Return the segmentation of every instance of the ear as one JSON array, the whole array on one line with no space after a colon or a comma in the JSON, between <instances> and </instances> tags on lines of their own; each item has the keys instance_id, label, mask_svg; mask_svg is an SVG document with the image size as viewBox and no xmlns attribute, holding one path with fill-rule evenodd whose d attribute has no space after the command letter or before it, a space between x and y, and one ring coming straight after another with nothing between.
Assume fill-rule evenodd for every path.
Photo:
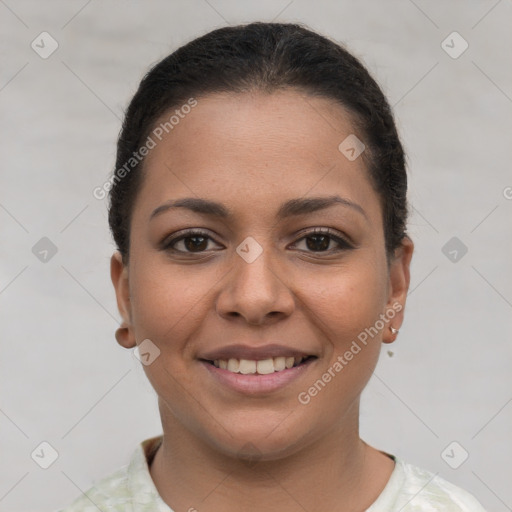
<instances>
[{"instance_id":1,"label":"ear","mask_svg":"<svg viewBox=\"0 0 512 512\"><path fill-rule=\"evenodd\" d=\"M123 263L121 253L117 251L111 256L110 272L113 285L115 290L118 308L122 318L122 323L120 327L116 332L116 338L119 344L126 348L132 348L136 346L135 336L133 332L130 297L128 269Z\"/></svg>"},{"instance_id":2,"label":"ear","mask_svg":"<svg viewBox=\"0 0 512 512\"><path fill-rule=\"evenodd\" d=\"M389 274L388 297L385 312L394 311L395 315L390 320L383 333L382 340L385 343L391 343L397 338L397 332L393 333L390 328L399 330L403 322L405 305L410 283L410 263L414 249L414 245L411 239L406 235L402 241L401 247L397 248L389 264ZM385 316L391 317L389 313Z\"/></svg>"}]
</instances>

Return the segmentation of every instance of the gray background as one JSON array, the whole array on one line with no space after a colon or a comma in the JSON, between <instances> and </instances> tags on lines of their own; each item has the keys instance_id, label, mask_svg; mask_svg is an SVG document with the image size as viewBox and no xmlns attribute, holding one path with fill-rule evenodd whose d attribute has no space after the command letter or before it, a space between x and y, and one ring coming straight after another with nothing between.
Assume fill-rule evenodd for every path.
<instances>
[{"instance_id":1,"label":"gray background","mask_svg":"<svg viewBox=\"0 0 512 512\"><path fill-rule=\"evenodd\" d=\"M348 45L379 81L394 108L407 153L410 175L410 200L414 206L408 229L416 244L405 323L395 344L384 345L379 365L362 399L361 434L367 442L432 471L474 493L489 511L512 510L512 427L511 319L512 297L512 192L510 123L512 115L512 70L510 64L512 1L311 1L297 0L236 2L232 0L153 1L28 1L0 0L1 50L0 106L2 114L0 212L2 242L0 279L1 379L0 416L0 511L52 510L65 505L99 478L125 464L138 442L161 432L156 397L133 354L117 345L114 336L119 320L109 276L109 258L114 249L107 227L106 201L93 198L92 189L103 184L114 164L115 143L124 109L147 68L186 41L219 26L258 20L299 21ZM30 456L43 440L51 444L60 456L47 470L41 468ZM30 47L43 30L49 32L60 47L45 60ZM450 57L440 44L455 30L470 44L459 58ZM31 250L45 236L58 248L43 261ZM460 239L456 262L452 247L441 250L452 237ZM459 443L447 459L442 453L453 440ZM464 448L470 457L456 469L449 467L463 457ZM447 42L457 52L461 42L451 39ZM469 251L461 257L461 242Z\"/></svg>"}]
</instances>

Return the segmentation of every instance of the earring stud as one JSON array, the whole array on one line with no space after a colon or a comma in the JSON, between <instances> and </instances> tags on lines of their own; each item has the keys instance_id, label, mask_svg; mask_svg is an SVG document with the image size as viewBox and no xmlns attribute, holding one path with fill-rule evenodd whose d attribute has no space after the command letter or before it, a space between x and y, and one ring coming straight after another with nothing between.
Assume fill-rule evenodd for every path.
<instances>
[{"instance_id":1,"label":"earring stud","mask_svg":"<svg viewBox=\"0 0 512 512\"><path fill-rule=\"evenodd\" d=\"M392 334L394 334L394 335L399 333L399 329L395 329L394 327L390 326L390 331L391 329Z\"/></svg>"}]
</instances>

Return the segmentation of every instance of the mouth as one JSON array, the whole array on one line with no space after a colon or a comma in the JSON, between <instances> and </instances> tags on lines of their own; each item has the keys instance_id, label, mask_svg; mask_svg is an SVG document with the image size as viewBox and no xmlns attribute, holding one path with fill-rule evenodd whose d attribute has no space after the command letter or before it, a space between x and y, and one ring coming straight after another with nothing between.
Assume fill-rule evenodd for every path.
<instances>
[{"instance_id":1,"label":"mouth","mask_svg":"<svg viewBox=\"0 0 512 512\"><path fill-rule=\"evenodd\" d=\"M267 375L282 372L294 368L305 365L318 357L311 355L309 356L286 356L271 357L257 360L253 359L239 359L235 358L210 360L206 359L199 359L202 361L214 367L231 373L245 375Z\"/></svg>"},{"instance_id":2,"label":"mouth","mask_svg":"<svg viewBox=\"0 0 512 512\"><path fill-rule=\"evenodd\" d=\"M315 363L319 358L319 354L312 353L314 349L305 350L278 344L268 344L259 346L244 344L227 345L205 353L199 354L197 358L202 367L207 371L208 379L212 378L222 389L228 389L242 395L256 397L269 396L290 387L292 383L304 378L305 374L314 370Z\"/></svg>"}]
</instances>

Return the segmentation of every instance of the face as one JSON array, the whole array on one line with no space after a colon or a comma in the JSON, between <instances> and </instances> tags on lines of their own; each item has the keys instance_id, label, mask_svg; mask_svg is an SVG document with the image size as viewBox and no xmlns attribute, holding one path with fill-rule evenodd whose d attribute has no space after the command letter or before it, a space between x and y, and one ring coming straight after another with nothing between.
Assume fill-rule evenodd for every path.
<instances>
[{"instance_id":1,"label":"face","mask_svg":"<svg viewBox=\"0 0 512 512\"><path fill-rule=\"evenodd\" d=\"M346 137L356 132L345 110L331 100L310 97L291 90L275 93L214 94L196 99L198 103L146 157L144 178L133 209L129 265L123 267L118 252L112 258L111 273L126 328L120 343L128 348L147 340L140 350L151 363L143 367L158 396L164 427L184 429L212 449L231 455L252 451L267 459L282 457L324 438L327 434L356 428L360 395L376 365L382 343L394 340L389 327L400 328L408 285L412 244L408 239L387 264L380 199L372 187L362 156L350 161L337 148Z\"/></svg>"}]
</instances>

